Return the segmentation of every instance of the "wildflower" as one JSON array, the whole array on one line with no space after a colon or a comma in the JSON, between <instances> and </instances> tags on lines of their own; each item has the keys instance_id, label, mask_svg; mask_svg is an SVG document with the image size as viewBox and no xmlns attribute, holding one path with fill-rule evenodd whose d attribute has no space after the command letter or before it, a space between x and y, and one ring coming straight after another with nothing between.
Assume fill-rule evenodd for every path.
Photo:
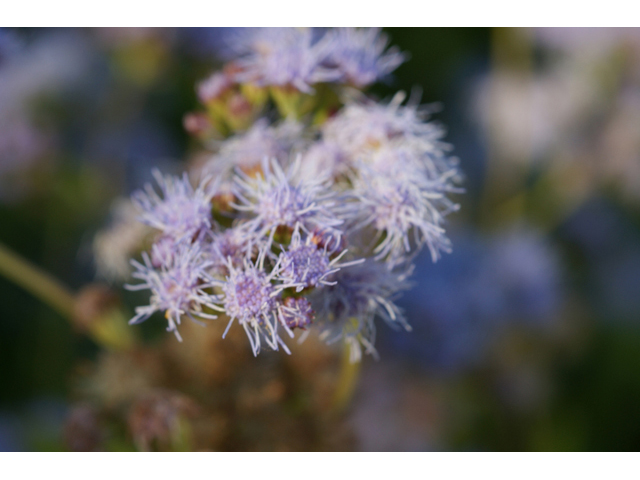
<instances>
[{"instance_id":1,"label":"wildflower","mask_svg":"<svg viewBox=\"0 0 640 480\"><path fill-rule=\"evenodd\" d=\"M362 88L388 75L406 59L378 29L243 29L230 31L224 55L230 60L222 73L216 73L199 86L198 93L207 109L207 117L188 117L187 126L204 138L209 128L218 128L221 133L241 132L218 144L214 155L198 167L204 175L215 176L219 183L212 187L204 180L196 190L184 179L157 176L162 195L150 189L135 196L144 223L159 230L152 250L135 274L145 282L132 288L152 289L151 305L137 309L136 322L159 310L165 311L173 331L183 315L210 317L208 310L224 312L229 318L223 338L236 320L243 327L256 356L264 345L289 352L279 332L294 336L294 330L316 326L328 344L342 339L351 348L351 361L357 361L364 351L375 355L375 320L380 317L391 326L411 329L393 300L406 287L413 257L426 245L434 261L450 246L443 227L445 215L458 208L448 197L457 191L458 171L441 127L429 121L429 111L400 93L383 105L366 99L347 103L340 111L340 92L328 84L314 90L321 82ZM264 118L251 125L269 96L282 116L302 119L272 124ZM251 108L250 115L235 117L235 97L242 97Z\"/></svg>"},{"instance_id":2,"label":"wildflower","mask_svg":"<svg viewBox=\"0 0 640 480\"><path fill-rule=\"evenodd\" d=\"M297 180L300 160L299 158L285 172L276 160L262 161L262 174L255 178L251 178L240 171L237 172L235 194L239 202L235 209L254 216L245 225L246 230L255 232L259 237L269 233L272 239L277 227L287 227L292 233L297 227L307 234L316 228L333 230L344 221L338 217L335 195L325 178L305 180ZM335 229L335 235L339 238L340 232Z\"/></svg>"},{"instance_id":3,"label":"wildflower","mask_svg":"<svg viewBox=\"0 0 640 480\"><path fill-rule=\"evenodd\" d=\"M326 37L317 38L315 32L309 29L289 29L263 29L255 33L250 45L249 52L237 60L237 64L242 68L242 72L238 74L239 81L253 82L259 85L266 86L292 87L302 92L309 93L313 91L311 85L323 82L334 81L339 78L340 73L334 70L326 68L323 64L329 53L330 43Z\"/></svg>"},{"instance_id":4,"label":"wildflower","mask_svg":"<svg viewBox=\"0 0 640 480\"><path fill-rule=\"evenodd\" d=\"M259 170L264 157L273 158L284 164L292 152L297 148L301 142L303 126L293 121L286 121L271 127L266 119L258 119L250 129L243 133L237 134L221 143L218 153L210 159L204 167L203 171L207 174L219 175L226 179L231 176L234 170L238 168L249 175Z\"/></svg>"},{"instance_id":5,"label":"wildflower","mask_svg":"<svg viewBox=\"0 0 640 480\"><path fill-rule=\"evenodd\" d=\"M235 61L244 71L237 77L242 81L254 81L262 85L281 86L292 86L300 91L308 93L312 91L311 85L323 82L346 83L361 88L371 84L389 74L405 61L406 57L395 48L387 49L389 39L376 28L309 29L287 28L259 28L255 29L236 29L227 32L226 39L221 49L224 56Z\"/></svg>"},{"instance_id":6,"label":"wildflower","mask_svg":"<svg viewBox=\"0 0 640 480\"><path fill-rule=\"evenodd\" d=\"M351 162L349 157L341 147L340 145L327 141L322 140L312 144L304 154L301 164L301 177L310 179L317 178L321 176L329 176L335 183L347 177L351 167Z\"/></svg>"},{"instance_id":7,"label":"wildflower","mask_svg":"<svg viewBox=\"0 0 640 480\"><path fill-rule=\"evenodd\" d=\"M128 428L135 443L140 451L150 451L153 445L157 445L163 449L175 449L182 436L188 434L189 430L184 428L186 422L195 418L200 412L198 405L190 398L177 392L158 389L144 393L135 400L129 409L127 420Z\"/></svg>"},{"instance_id":8,"label":"wildflower","mask_svg":"<svg viewBox=\"0 0 640 480\"><path fill-rule=\"evenodd\" d=\"M163 258L168 262L155 269L147 252L142 253L144 265L132 259L132 263L137 270L131 276L144 282L134 285L124 285L129 290L151 290L151 296L149 306L136 307L136 315L130 320L129 324L137 324L147 319L157 311L163 311L168 322L168 331L174 332L177 338L181 341L177 328L181 321L181 317L185 315L197 322L194 317L205 319L216 319L215 315L207 313L205 309L218 309L212 301L216 299L208 291L213 285L208 281L209 277L206 272L212 265L211 260L207 259L198 243L183 242L176 245L172 255L164 257L157 252L158 248L155 244L152 248L152 256L155 252L156 258Z\"/></svg>"},{"instance_id":9,"label":"wildflower","mask_svg":"<svg viewBox=\"0 0 640 480\"><path fill-rule=\"evenodd\" d=\"M331 40L330 54L327 59L328 64L342 73L345 82L359 88L367 86L390 73L406 60L406 56L395 47L385 51L388 45L388 39L386 35L380 33L380 28L340 28L331 30L327 35Z\"/></svg>"},{"instance_id":10,"label":"wildflower","mask_svg":"<svg viewBox=\"0 0 640 480\"><path fill-rule=\"evenodd\" d=\"M133 204L127 200L121 199L113 203L112 212L112 219L110 224L95 235L93 242L93 251L98 275L109 280L123 280L129 277L131 271L130 258L141 250L145 238L149 236L151 229L137 220L137 211Z\"/></svg>"},{"instance_id":11,"label":"wildflower","mask_svg":"<svg viewBox=\"0 0 640 480\"><path fill-rule=\"evenodd\" d=\"M348 251L344 250L333 259L329 259L329 253L326 246L322 248L315 244L312 236L308 236L304 243L301 238L300 232L297 228L293 234L289 246L279 255L279 263L278 278L286 284L295 285L297 293L308 287L314 287L326 285L335 285L335 282L327 281L327 277L336 272L341 268L361 263L364 259L341 264L337 263Z\"/></svg>"},{"instance_id":12,"label":"wildflower","mask_svg":"<svg viewBox=\"0 0 640 480\"><path fill-rule=\"evenodd\" d=\"M424 245L428 245L434 262L439 256L440 251L449 251L449 244L442 226L445 215L459 207L447 198L448 194L462 192L456 186L459 175L455 160L447 155L448 145L441 142L442 128L424 121L428 114L412 104L401 106L405 95L397 94L387 106L370 103L355 103L347 105L341 113L326 123L322 130L322 142L338 153L324 156L324 164L333 163L332 173L345 175L349 182L345 185L357 202L346 213L355 214L348 226L353 230L372 227L375 259L388 261L390 267L407 260Z\"/></svg>"},{"instance_id":13,"label":"wildflower","mask_svg":"<svg viewBox=\"0 0 640 480\"><path fill-rule=\"evenodd\" d=\"M434 261L438 259L440 251L450 252L449 242L441 225L447 213L457 210L458 206L445 197L447 193L457 191L451 184L450 180L455 171L446 172L438 178L431 179L426 173L397 157L397 152L386 152L390 158L384 163L371 166L361 165L359 169L360 176L354 179L354 191L360 203L361 221L355 228L372 226L378 234L375 238L379 243L373 248L377 259L388 259L392 265L399 261L404 260L403 256L407 255L426 244Z\"/></svg>"},{"instance_id":14,"label":"wildflower","mask_svg":"<svg viewBox=\"0 0 640 480\"><path fill-rule=\"evenodd\" d=\"M403 107L405 96L404 92L398 92L387 105L372 102L362 103L350 103L337 115L324 125L322 131L324 141L337 145L354 161L362 158L366 159L379 148L387 146L391 148L403 147L404 151L411 154L410 160L424 167L433 175L442 171L451 169L455 161L446 154L451 146L441 141L445 131L436 124L427 121L430 110L420 109L413 101Z\"/></svg>"},{"instance_id":15,"label":"wildflower","mask_svg":"<svg viewBox=\"0 0 640 480\"><path fill-rule=\"evenodd\" d=\"M257 355L260 351L263 339L273 350L278 350L280 344L289 353L286 346L278 335L278 320L277 310L278 302L276 298L283 287L275 287L272 283L275 274L275 270L268 274L264 271L265 251L262 251L255 263L245 259L244 264L237 269L229 259L227 266L229 273L225 281L213 281L221 288L224 295L216 308L225 312L230 318L224 337L233 323L236 319L244 329L250 342L253 353Z\"/></svg>"},{"instance_id":16,"label":"wildflower","mask_svg":"<svg viewBox=\"0 0 640 480\"><path fill-rule=\"evenodd\" d=\"M363 345L366 353L376 355L374 318L378 317L394 328L401 326L407 330L411 329L393 300L399 292L408 288L407 277L411 274L411 269L399 272L390 270L383 264L368 258L366 261L351 268L338 271L331 279L336 284L314 292L310 298L318 319L322 338L329 343L333 343L341 339L351 347L351 361L358 361L361 357Z\"/></svg>"},{"instance_id":17,"label":"wildflower","mask_svg":"<svg viewBox=\"0 0 640 480\"><path fill-rule=\"evenodd\" d=\"M160 231L165 235L179 241L186 238L193 239L200 237L212 228L211 201L214 195L215 188L210 185L208 179L203 180L198 188L194 190L185 174L182 179L169 176L164 177L156 169L153 174L162 192L161 198L148 183L144 192L140 191L133 195L134 202L141 211L140 219L144 223Z\"/></svg>"}]
</instances>

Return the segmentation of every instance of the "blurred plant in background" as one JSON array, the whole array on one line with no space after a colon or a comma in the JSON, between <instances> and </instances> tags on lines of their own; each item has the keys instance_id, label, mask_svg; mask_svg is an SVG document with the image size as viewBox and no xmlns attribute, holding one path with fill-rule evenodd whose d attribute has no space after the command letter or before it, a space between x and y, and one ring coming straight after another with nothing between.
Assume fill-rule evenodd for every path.
<instances>
[{"instance_id":1,"label":"blurred plant in background","mask_svg":"<svg viewBox=\"0 0 640 480\"><path fill-rule=\"evenodd\" d=\"M634 407L640 399L640 241L638 191L640 155L637 95L639 84L638 29L522 29L256 30L212 29L0 30L0 102L2 106L0 144L0 241L40 266L0 281L0 358L6 366L0 403L0 448L46 450L355 450L636 450L640 444L640 419ZM243 282L270 277L275 314L269 317L292 355L264 348L254 359L245 331L236 322L221 339L229 321L201 301L218 294L214 307L225 308L226 276ZM204 328L189 320L178 325L181 342L163 332L172 316L127 327L135 306L149 305L149 291L130 292L121 288L136 270L151 287L167 270L200 255L199 269L177 269L185 282L195 273L195 303L182 303L173 289L157 290L151 308L219 315ZM363 311L404 318L412 330L382 328L375 344L380 361L364 356L361 369L316 334L317 327L350 326L349 317ZM294 218L289 227L272 229L266 203L271 187L293 192L301 185L325 199L313 206L313 226ZM444 190L417 181L433 206L429 223L398 215L387 201L395 185L415 181L417 157L428 158L425 179L440 179ZM450 243L431 222L454 207L448 196L463 206L446 224L454 253L438 256ZM144 216L128 198L146 184L159 185L150 175L154 166L163 172L160 194L135 194ZM461 166L453 163L436 115L451 128L445 139L456 146ZM297 259L314 254L320 268L299 270ZM17 287L35 280L39 288L26 289L55 308L51 310ZM336 290L335 280L362 289L362 296ZM422 233L404 248L407 221ZM463 170L466 195L442 195L460 182ZM288 340L285 326L308 337L301 343ZM213 205L210 216L197 214L200 199ZM149 262L133 269L128 259L141 257L147 251ZM444 105L419 106L417 85L425 101L442 100ZM395 94L398 90L411 91L409 101ZM360 301L379 294L385 302ZM429 248L414 256L420 242Z\"/></svg>"}]
</instances>

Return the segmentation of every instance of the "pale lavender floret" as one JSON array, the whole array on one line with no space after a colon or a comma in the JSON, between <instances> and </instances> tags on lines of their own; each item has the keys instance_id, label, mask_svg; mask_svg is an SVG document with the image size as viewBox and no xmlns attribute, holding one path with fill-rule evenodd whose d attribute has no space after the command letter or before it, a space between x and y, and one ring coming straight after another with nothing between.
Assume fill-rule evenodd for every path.
<instances>
[{"instance_id":1,"label":"pale lavender floret","mask_svg":"<svg viewBox=\"0 0 640 480\"><path fill-rule=\"evenodd\" d=\"M339 180L346 176L349 172L351 167L351 162L349 157L340 145L327 141L321 140L312 144L304 154L301 164L301 177L313 179L322 176L328 176L335 181Z\"/></svg>"},{"instance_id":2,"label":"pale lavender floret","mask_svg":"<svg viewBox=\"0 0 640 480\"><path fill-rule=\"evenodd\" d=\"M164 236L170 237L177 241L200 238L206 234L212 227L211 200L215 193L215 186L210 183L209 179L203 180L196 190L192 187L186 174L182 178L167 176L163 177L156 169L153 174L160 188L162 196L158 195L151 185L147 184L145 190L136 192L133 196L133 200L137 207L141 210L140 219L143 223L161 231Z\"/></svg>"},{"instance_id":3,"label":"pale lavender floret","mask_svg":"<svg viewBox=\"0 0 640 480\"><path fill-rule=\"evenodd\" d=\"M322 129L322 137L325 142L338 146L353 162L362 159L366 160L371 153L382 147L401 148L410 155L411 160L427 169L430 175L435 176L454 167L456 163L456 159L448 155L451 146L442 141L445 131L440 125L428 121L430 110L418 106L416 101L411 101L404 106L405 94L399 91L388 104L380 104L372 102L357 102L348 104L333 118L326 122Z\"/></svg>"},{"instance_id":4,"label":"pale lavender floret","mask_svg":"<svg viewBox=\"0 0 640 480\"><path fill-rule=\"evenodd\" d=\"M282 226L293 230L298 228L307 235L315 229L326 231L334 231L336 237L340 238L340 231L335 228L344 222L338 215L338 207L336 193L331 187L326 178L306 179L299 179L300 162L298 158L285 172L277 161L264 159L262 163L262 174L253 179L240 171L237 172L235 194L239 202L235 207L238 211L245 212L253 217L243 227L260 237L268 233L273 236L277 227Z\"/></svg>"},{"instance_id":5,"label":"pale lavender floret","mask_svg":"<svg viewBox=\"0 0 640 480\"><path fill-rule=\"evenodd\" d=\"M339 71L325 67L323 63L329 54L330 41L325 35L319 39L313 30L306 29L289 28L291 29L264 29L256 32L254 37L250 42L250 52L238 59L237 64L242 68L242 72L237 75L239 81L248 81L264 86L294 87L300 91L307 93L313 93L312 85L323 82L336 81L341 75Z\"/></svg>"},{"instance_id":6,"label":"pale lavender floret","mask_svg":"<svg viewBox=\"0 0 640 480\"><path fill-rule=\"evenodd\" d=\"M356 229L371 226L379 233L374 239L381 242L373 249L377 260L386 259L391 266L410 259L425 243L429 249L434 262L438 259L441 251L450 252L450 243L442 227L445 215L458 209L458 205L450 201L446 194L459 191L452 184L452 178L456 173L455 169L442 173L439 177L431 178L427 172L413 164L396 150L382 151L376 153L377 159L369 165L361 164L358 170L360 174L353 179L354 195L358 198L360 205L359 223L352 228Z\"/></svg>"},{"instance_id":7,"label":"pale lavender floret","mask_svg":"<svg viewBox=\"0 0 640 480\"><path fill-rule=\"evenodd\" d=\"M360 88L367 86L388 75L407 59L395 46L386 51L388 44L388 37L381 33L379 28L339 28L330 31L327 35L331 42L330 53L326 62L341 73L345 82Z\"/></svg>"},{"instance_id":8,"label":"pale lavender floret","mask_svg":"<svg viewBox=\"0 0 640 480\"><path fill-rule=\"evenodd\" d=\"M460 178L455 159L448 156L448 146L441 141L444 132L440 127L424 121L428 113L411 104L403 106L404 96L398 93L388 105L369 103L355 103L347 105L344 110L324 126L322 142L340 149L348 167L341 168L349 177L349 187L357 202L350 211L354 216L348 224L349 229L357 230L367 227L375 230L372 240L380 243L372 246L377 259L386 261L392 267L401 262L409 260L426 243L435 262L441 251L449 251L449 243L442 227L444 216L459 207L447 198L448 194L462 192L455 185Z\"/></svg>"},{"instance_id":9,"label":"pale lavender floret","mask_svg":"<svg viewBox=\"0 0 640 480\"><path fill-rule=\"evenodd\" d=\"M292 297L287 297L282 303L279 308L279 313L280 321L290 329L292 330L296 328L305 329L312 324L316 313L313 311L310 301L303 297L296 298Z\"/></svg>"},{"instance_id":10,"label":"pale lavender floret","mask_svg":"<svg viewBox=\"0 0 640 480\"><path fill-rule=\"evenodd\" d=\"M327 280L328 276L343 268L363 262L363 259L345 263L339 263L341 259L348 251L344 250L332 260L326 247L320 248L312 241L313 237L308 236L306 241L302 241L300 233L297 229L293 233L290 245L279 255L279 262L278 279L287 285L294 285L298 293L305 288L335 285L335 283Z\"/></svg>"},{"instance_id":11,"label":"pale lavender floret","mask_svg":"<svg viewBox=\"0 0 640 480\"><path fill-rule=\"evenodd\" d=\"M248 131L234 135L218 145L218 153L209 160L203 168L203 173L220 176L224 179L229 178L235 169L239 168L246 172L259 168L264 157L274 158L283 164L286 163L291 153L303 147L303 127L300 123L290 120L285 121L275 125L270 125L267 119L263 118L256 121Z\"/></svg>"},{"instance_id":12,"label":"pale lavender floret","mask_svg":"<svg viewBox=\"0 0 640 480\"><path fill-rule=\"evenodd\" d=\"M382 318L386 323L395 328L401 326L407 330L411 329L400 310L393 301L399 292L409 287L407 279L412 270L390 271L385 265L368 258L365 262L337 272L330 278L337 284L316 291L310 296L321 332L320 338L330 343L343 339L351 347L351 361L358 361L361 357L363 346L366 353L376 355L374 344L376 331L374 321L376 317Z\"/></svg>"},{"instance_id":13,"label":"pale lavender floret","mask_svg":"<svg viewBox=\"0 0 640 480\"><path fill-rule=\"evenodd\" d=\"M321 82L348 83L360 88L371 84L389 74L407 59L397 48L387 49L389 39L376 28L350 28L328 29L292 28L253 28L229 30L223 42L224 52L227 58L233 59L244 69L238 76L239 81L251 81L261 85L292 86L303 92L311 93L313 85Z\"/></svg>"},{"instance_id":14,"label":"pale lavender floret","mask_svg":"<svg viewBox=\"0 0 640 480\"><path fill-rule=\"evenodd\" d=\"M177 328L181 321L181 317L185 315L195 321L195 317L206 319L214 319L218 317L205 312L205 308L218 309L214 303L215 299L208 291L213 285L208 279L207 269L211 266L211 262L202 251L199 244L191 244L187 242L176 244L173 254L166 257L167 262L155 269L147 252L142 253L143 263L132 260L132 265L137 269L131 276L143 282L135 285L124 285L129 290L151 290L151 296L149 306L136 307L136 315L130 320L129 324L137 324L147 319L154 313L158 311L163 312L169 324L167 330L174 332L177 338L181 341ZM163 258L162 254L156 251L158 247L154 244L151 254L157 258Z\"/></svg>"},{"instance_id":15,"label":"pale lavender floret","mask_svg":"<svg viewBox=\"0 0 640 480\"><path fill-rule=\"evenodd\" d=\"M110 224L95 234L93 242L93 251L98 275L110 281L129 279L131 271L130 258L138 252L142 247L146 238L152 233L152 229L138 221L138 211L130 200L121 198L113 202Z\"/></svg>"},{"instance_id":16,"label":"pale lavender floret","mask_svg":"<svg viewBox=\"0 0 640 480\"><path fill-rule=\"evenodd\" d=\"M296 28L286 27L251 27L249 28L224 28L219 31L224 32L220 37L218 43L219 47L219 52L226 60L234 60L255 52L264 50L271 45L282 43L290 43L296 39Z\"/></svg>"},{"instance_id":17,"label":"pale lavender floret","mask_svg":"<svg viewBox=\"0 0 640 480\"><path fill-rule=\"evenodd\" d=\"M288 349L278 334L279 317L278 312L278 302L277 298L283 287L274 285L272 281L275 274L275 270L268 274L264 270L264 261L265 251L262 251L255 263L245 259L244 264L238 268L233 265L229 259L227 266L229 273L225 280L212 280L220 288L224 294L217 309L226 313L230 318L224 337L233 323L237 319L244 329L250 342L253 353L257 356L261 348L262 341L266 342L268 346L275 350L282 346L286 352L290 353ZM292 335L291 331L285 326L288 333Z\"/></svg>"}]
</instances>

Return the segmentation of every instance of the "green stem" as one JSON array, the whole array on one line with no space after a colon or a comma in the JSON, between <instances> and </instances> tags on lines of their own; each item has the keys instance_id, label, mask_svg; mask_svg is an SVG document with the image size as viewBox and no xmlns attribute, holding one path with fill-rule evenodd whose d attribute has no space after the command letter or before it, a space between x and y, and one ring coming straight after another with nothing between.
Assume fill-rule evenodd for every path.
<instances>
[{"instance_id":1,"label":"green stem","mask_svg":"<svg viewBox=\"0 0 640 480\"><path fill-rule=\"evenodd\" d=\"M339 376L333 400L333 411L338 414L344 411L349 404L354 394L358 379L361 365L361 361L353 362L351 360L349 345L344 344L343 349Z\"/></svg>"},{"instance_id":2,"label":"green stem","mask_svg":"<svg viewBox=\"0 0 640 480\"><path fill-rule=\"evenodd\" d=\"M60 284L56 279L47 273L41 270L22 257L1 244L0 245L0 274L4 276L33 295L65 317L71 320L73 315L75 300L74 294L65 286Z\"/></svg>"}]
</instances>

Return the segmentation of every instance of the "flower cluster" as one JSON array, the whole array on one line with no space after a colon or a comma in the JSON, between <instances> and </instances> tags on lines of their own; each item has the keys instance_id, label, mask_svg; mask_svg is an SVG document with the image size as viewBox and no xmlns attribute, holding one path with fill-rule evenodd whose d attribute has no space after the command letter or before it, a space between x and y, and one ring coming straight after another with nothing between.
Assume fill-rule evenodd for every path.
<instances>
[{"instance_id":1,"label":"flower cluster","mask_svg":"<svg viewBox=\"0 0 640 480\"><path fill-rule=\"evenodd\" d=\"M361 88L374 83L392 72L407 58L395 48L387 49L388 39L377 29L344 28L335 29L283 28L245 28L236 29L225 37L224 49L234 68L226 70L225 75L214 74L215 82L209 80L206 84L241 83L251 82L261 86L282 86L292 87L304 92L310 92L313 85L320 83L335 83L346 84Z\"/></svg>"},{"instance_id":2,"label":"flower cluster","mask_svg":"<svg viewBox=\"0 0 640 480\"><path fill-rule=\"evenodd\" d=\"M343 340L351 349L351 360L358 361L363 351L375 355L375 318L380 318L393 327L411 329L393 300L407 287L414 256L426 245L434 261L450 247L443 226L445 216L458 208L447 196L460 191L456 185L460 176L455 159L448 154L449 146L442 142L444 129L428 121L429 111L405 100L401 92L389 102L378 103L363 96L353 100L340 100L338 109L316 101L312 111L298 110L297 121L290 117L274 122L261 118L246 129L212 145L215 151L189 173L198 185L192 186L188 176L176 178L155 174L161 193L149 186L133 195L140 221L157 232L149 253L143 253L143 263L134 262L134 277L143 282L128 288L151 290L150 305L138 308L132 323L144 320L157 311L163 312L174 334L182 318L213 320L226 315L227 331L238 323L245 331L255 355L265 346L289 351L284 339L315 328L327 343ZM405 58L393 48L386 51L387 40L377 29L298 30L294 29L234 30L226 47L232 61L198 88L202 100L214 110L215 98L235 83L243 92L248 84L292 87L313 97L315 84L331 82L362 88L394 70Z\"/></svg>"}]
</instances>

